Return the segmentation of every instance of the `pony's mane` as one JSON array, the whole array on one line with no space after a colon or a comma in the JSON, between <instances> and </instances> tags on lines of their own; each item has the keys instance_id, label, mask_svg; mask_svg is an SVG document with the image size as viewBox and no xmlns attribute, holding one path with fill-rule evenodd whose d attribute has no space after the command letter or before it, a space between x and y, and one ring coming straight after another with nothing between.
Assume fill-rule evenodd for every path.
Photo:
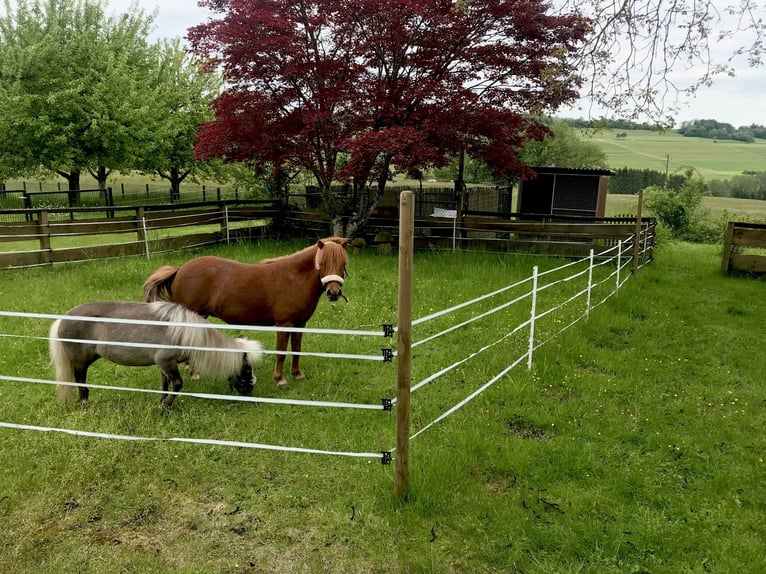
<instances>
[{"instance_id":1,"label":"pony's mane","mask_svg":"<svg viewBox=\"0 0 766 574\"><path fill-rule=\"evenodd\" d=\"M299 251L284 255L276 257L264 259L259 262L265 264L277 262L291 258L298 258L304 255L308 255L308 253L314 250L318 250L316 244L313 244Z\"/></svg>"},{"instance_id":2,"label":"pony's mane","mask_svg":"<svg viewBox=\"0 0 766 574\"><path fill-rule=\"evenodd\" d=\"M246 353L248 363L252 366L261 359L263 346L257 341L252 341L242 338L234 339L215 328L200 328L176 325L169 325L168 330L172 344L185 347L195 347L188 350L189 356L189 364L205 375L227 377L239 373L242 367L242 353ZM175 323L210 324L206 318L178 304L165 302L153 302L149 304L160 320ZM221 350L202 350L202 348L212 348Z\"/></svg>"},{"instance_id":3,"label":"pony's mane","mask_svg":"<svg viewBox=\"0 0 766 574\"><path fill-rule=\"evenodd\" d=\"M324 249L320 250L318 247L317 242L296 252L272 258L263 259L259 263L271 263L293 258L299 258L303 256L308 256L309 254L313 254L315 258L319 251L325 251ZM335 244L342 248L339 250L332 250L342 252L340 256L342 259L330 262L335 263L339 262L343 264L347 262L347 254L344 246L348 240L340 237L328 237L321 240L326 246Z\"/></svg>"}]
</instances>

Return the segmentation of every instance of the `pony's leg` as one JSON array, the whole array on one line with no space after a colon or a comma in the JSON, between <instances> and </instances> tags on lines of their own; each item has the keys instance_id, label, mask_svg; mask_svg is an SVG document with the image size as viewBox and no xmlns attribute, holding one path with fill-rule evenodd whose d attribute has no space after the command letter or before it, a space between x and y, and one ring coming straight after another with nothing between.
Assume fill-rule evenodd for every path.
<instances>
[{"instance_id":1,"label":"pony's leg","mask_svg":"<svg viewBox=\"0 0 766 574\"><path fill-rule=\"evenodd\" d=\"M75 369L75 379L78 384L83 385L78 387L79 394L79 398L81 402L87 402L89 398L89 388L85 385L87 374L88 366L83 367Z\"/></svg>"},{"instance_id":2,"label":"pony's leg","mask_svg":"<svg viewBox=\"0 0 766 574\"><path fill-rule=\"evenodd\" d=\"M162 381L163 391L167 391L169 386L173 386L170 390L174 392L180 392L183 385L183 381L177 368L178 367L173 367L167 375L163 370L162 377ZM160 406L161 410L166 410L170 409L177 395L167 394L162 396Z\"/></svg>"},{"instance_id":3,"label":"pony's leg","mask_svg":"<svg viewBox=\"0 0 766 574\"><path fill-rule=\"evenodd\" d=\"M291 333L291 338L292 362L291 373L296 380L301 380L305 379L305 376L300 369L299 362L302 343L302 332Z\"/></svg>"},{"instance_id":4,"label":"pony's leg","mask_svg":"<svg viewBox=\"0 0 766 574\"><path fill-rule=\"evenodd\" d=\"M161 388L163 392L167 392L169 388L170 378L163 372L161 372ZM163 394L161 397L160 406L162 406L168 398L169 398L167 394Z\"/></svg>"},{"instance_id":5,"label":"pony's leg","mask_svg":"<svg viewBox=\"0 0 766 574\"><path fill-rule=\"evenodd\" d=\"M273 377L278 386L285 386L287 382L284 377L283 373L283 369L285 358L285 354L277 354L275 368ZM276 350L284 352L287 348L288 340L291 333L279 331L277 333Z\"/></svg>"}]
</instances>

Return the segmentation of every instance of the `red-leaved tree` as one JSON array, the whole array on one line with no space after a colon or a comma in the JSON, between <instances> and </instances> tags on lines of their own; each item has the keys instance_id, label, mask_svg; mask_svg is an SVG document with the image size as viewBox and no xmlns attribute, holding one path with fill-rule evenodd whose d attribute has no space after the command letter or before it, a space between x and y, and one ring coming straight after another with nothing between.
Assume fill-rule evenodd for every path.
<instances>
[{"instance_id":1,"label":"red-leaved tree","mask_svg":"<svg viewBox=\"0 0 766 574\"><path fill-rule=\"evenodd\" d=\"M587 34L589 22L573 14L553 15L547 2L531 0L202 0L218 17L188 31L193 52L221 69L228 87L214 103L216 119L202 128L197 151L201 157L218 157L271 165L274 178L294 170L308 170L316 179L333 222L334 234L352 236L363 226L395 172L413 174L431 166L443 165L448 157L463 152L490 165L498 176L517 176L529 173L515 153L525 141L541 139L548 131L532 118L575 100L580 79L570 59ZM330 186L337 182L353 183L355 205L345 215Z\"/></svg>"}]
</instances>

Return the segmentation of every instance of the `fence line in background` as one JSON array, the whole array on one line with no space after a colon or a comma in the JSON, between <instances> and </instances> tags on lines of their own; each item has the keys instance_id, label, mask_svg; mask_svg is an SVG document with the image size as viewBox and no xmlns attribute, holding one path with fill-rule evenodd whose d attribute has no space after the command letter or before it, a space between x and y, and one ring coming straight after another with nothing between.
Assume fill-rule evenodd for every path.
<instances>
[{"instance_id":1,"label":"fence line in background","mask_svg":"<svg viewBox=\"0 0 766 574\"><path fill-rule=\"evenodd\" d=\"M11 268L81 261L130 255L149 255L223 242L249 235L265 220L280 214L278 201L253 201L232 206L227 204L194 204L171 211L163 211L145 206L134 208L113 208L116 213L129 215L73 221L63 221L52 218L70 213L87 216L100 212L104 209L91 208L44 210L35 211L35 221L0 222L0 243L27 241L38 241L39 248L0 253L0 268ZM105 244L73 245L77 237L96 237L102 235L132 235L136 240L119 242L113 241ZM166 232L169 236L152 238L152 234ZM192 227L201 227L198 232L188 232ZM217 226L216 230L205 229L206 226ZM233 230L234 223L240 224Z\"/></svg>"}]
</instances>

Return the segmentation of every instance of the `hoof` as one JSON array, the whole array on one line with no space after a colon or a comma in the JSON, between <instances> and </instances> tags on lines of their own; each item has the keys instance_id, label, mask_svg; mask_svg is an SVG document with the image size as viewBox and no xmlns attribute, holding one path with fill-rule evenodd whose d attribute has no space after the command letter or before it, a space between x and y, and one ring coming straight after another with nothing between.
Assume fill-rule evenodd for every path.
<instances>
[{"instance_id":1,"label":"hoof","mask_svg":"<svg viewBox=\"0 0 766 574\"><path fill-rule=\"evenodd\" d=\"M288 385L287 380L283 378L276 380L276 384L278 388L286 388Z\"/></svg>"},{"instance_id":2,"label":"hoof","mask_svg":"<svg viewBox=\"0 0 766 574\"><path fill-rule=\"evenodd\" d=\"M292 374L296 381L297 380L305 380L305 375L300 371L297 372L293 373Z\"/></svg>"}]
</instances>

